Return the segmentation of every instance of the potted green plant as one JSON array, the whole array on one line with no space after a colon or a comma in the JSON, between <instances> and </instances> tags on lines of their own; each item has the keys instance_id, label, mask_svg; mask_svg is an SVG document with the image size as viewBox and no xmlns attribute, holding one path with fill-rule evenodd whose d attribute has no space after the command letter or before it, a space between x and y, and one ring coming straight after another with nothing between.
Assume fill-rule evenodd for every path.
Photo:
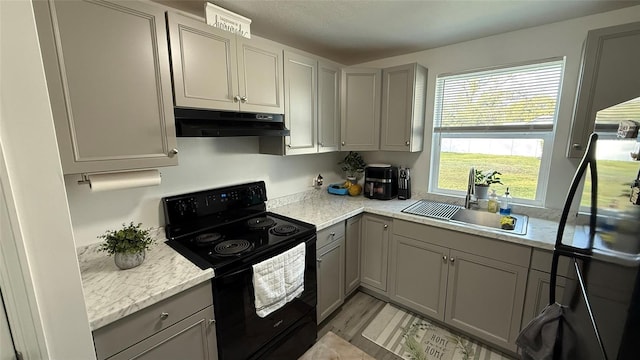
<instances>
[{"instance_id":1,"label":"potted green plant","mask_svg":"<svg viewBox=\"0 0 640 360\"><path fill-rule=\"evenodd\" d=\"M98 250L107 252L109 256L114 255L115 264L119 268L124 270L138 266L144 261L146 254L146 250L156 241L148 235L151 229L141 229L142 223L135 225L132 221L129 225L123 224L121 229L117 230L107 230L104 234L97 237L103 240Z\"/></svg>"},{"instance_id":2,"label":"potted green plant","mask_svg":"<svg viewBox=\"0 0 640 360\"><path fill-rule=\"evenodd\" d=\"M475 172L475 187L474 191L477 198L480 199L486 199L488 196L488 190L490 185L496 183L502 184L501 180L498 175L503 175L499 172L494 170L489 170L485 171L476 169Z\"/></svg>"},{"instance_id":3,"label":"potted green plant","mask_svg":"<svg viewBox=\"0 0 640 360\"><path fill-rule=\"evenodd\" d=\"M341 168L345 173L347 179L357 181L363 175L366 164L362 158L361 155L356 152L350 151L343 160L338 163L341 167Z\"/></svg>"}]
</instances>

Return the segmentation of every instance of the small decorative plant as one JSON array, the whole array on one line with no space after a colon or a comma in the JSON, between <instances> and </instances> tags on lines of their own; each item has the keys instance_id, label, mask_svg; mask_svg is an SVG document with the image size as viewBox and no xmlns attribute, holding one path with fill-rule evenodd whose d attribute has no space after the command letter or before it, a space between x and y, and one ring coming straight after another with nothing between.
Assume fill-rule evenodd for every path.
<instances>
[{"instance_id":1,"label":"small decorative plant","mask_svg":"<svg viewBox=\"0 0 640 360\"><path fill-rule=\"evenodd\" d=\"M350 151L343 160L338 163L343 171L345 171L347 177L361 178L365 168L366 164L362 158L361 155L356 152Z\"/></svg>"},{"instance_id":2,"label":"small decorative plant","mask_svg":"<svg viewBox=\"0 0 640 360\"><path fill-rule=\"evenodd\" d=\"M475 186L488 186L494 183L502 184L501 179L497 176L502 175L500 172L493 170L484 171L480 170L475 170Z\"/></svg>"},{"instance_id":3,"label":"small decorative plant","mask_svg":"<svg viewBox=\"0 0 640 360\"><path fill-rule=\"evenodd\" d=\"M108 253L108 255L112 255L116 253L128 253L132 254L140 252L149 248L155 241L149 235L151 229L141 229L142 224L140 223L136 225L132 222L128 225L124 224L121 230L108 230L102 235L97 237L104 239L98 251L103 251Z\"/></svg>"},{"instance_id":4,"label":"small decorative plant","mask_svg":"<svg viewBox=\"0 0 640 360\"><path fill-rule=\"evenodd\" d=\"M143 261L145 257L145 251L156 241L148 235L151 229L141 229L142 223L135 225L132 221L129 225L123 224L122 228L118 230L108 230L102 235L97 237L104 240L97 251L107 252L108 256L115 255L115 262L118 267L122 269L128 269L140 265Z\"/></svg>"}]
</instances>

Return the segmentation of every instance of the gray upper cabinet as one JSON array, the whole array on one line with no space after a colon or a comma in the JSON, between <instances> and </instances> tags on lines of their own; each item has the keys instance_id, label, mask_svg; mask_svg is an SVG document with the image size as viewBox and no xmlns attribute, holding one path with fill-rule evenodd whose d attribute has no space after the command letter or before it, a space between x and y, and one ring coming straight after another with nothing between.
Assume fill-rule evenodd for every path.
<instances>
[{"instance_id":1,"label":"gray upper cabinet","mask_svg":"<svg viewBox=\"0 0 640 360\"><path fill-rule=\"evenodd\" d=\"M177 165L177 155L165 18L163 10L148 3L125 1L117 2L97 1L43 1L33 2L63 170L65 174L124 170Z\"/></svg>"},{"instance_id":2,"label":"gray upper cabinet","mask_svg":"<svg viewBox=\"0 0 640 360\"><path fill-rule=\"evenodd\" d=\"M382 94L380 150L393 151L416 152L423 150L427 73L427 69L416 63L382 69Z\"/></svg>"},{"instance_id":3,"label":"gray upper cabinet","mask_svg":"<svg viewBox=\"0 0 640 360\"><path fill-rule=\"evenodd\" d=\"M247 39L213 27L193 18L174 13L167 13L174 84L174 96L176 106L234 111L277 113L284 113L282 49L276 47L268 41L257 39Z\"/></svg>"},{"instance_id":4,"label":"gray upper cabinet","mask_svg":"<svg viewBox=\"0 0 640 360\"><path fill-rule=\"evenodd\" d=\"M388 255L389 239L391 231L391 219L384 217L373 215L365 214L362 219L361 261L361 284L365 287L385 293L387 292L387 285Z\"/></svg>"},{"instance_id":5,"label":"gray upper cabinet","mask_svg":"<svg viewBox=\"0 0 640 360\"><path fill-rule=\"evenodd\" d=\"M339 151L340 146L340 82L341 78L340 67L336 64L321 60L318 63L318 153Z\"/></svg>"},{"instance_id":6,"label":"gray upper cabinet","mask_svg":"<svg viewBox=\"0 0 640 360\"><path fill-rule=\"evenodd\" d=\"M339 150L340 98L339 100L340 70L338 65L313 57L285 50L284 59L285 126L291 131L289 136L283 138L277 137L260 137L260 153L280 155L292 155L330 152Z\"/></svg>"},{"instance_id":7,"label":"gray upper cabinet","mask_svg":"<svg viewBox=\"0 0 640 360\"><path fill-rule=\"evenodd\" d=\"M291 135L285 138L285 151L286 155L316 153L317 150L317 60L288 51L284 51L285 67L284 73L285 85L285 125L291 131Z\"/></svg>"},{"instance_id":8,"label":"gray upper cabinet","mask_svg":"<svg viewBox=\"0 0 640 360\"><path fill-rule=\"evenodd\" d=\"M574 111L574 115L568 147L567 156L571 158L580 158L584 154L589 136L593 131L597 112L601 110L635 98L640 97L640 22L593 30L589 31L584 46L579 83Z\"/></svg>"},{"instance_id":9,"label":"gray upper cabinet","mask_svg":"<svg viewBox=\"0 0 640 360\"><path fill-rule=\"evenodd\" d=\"M380 69L367 69L350 68L342 70L341 96L342 100L341 111L341 151L359 151L378 150L380 142L380 114L381 82L382 74Z\"/></svg>"}]
</instances>

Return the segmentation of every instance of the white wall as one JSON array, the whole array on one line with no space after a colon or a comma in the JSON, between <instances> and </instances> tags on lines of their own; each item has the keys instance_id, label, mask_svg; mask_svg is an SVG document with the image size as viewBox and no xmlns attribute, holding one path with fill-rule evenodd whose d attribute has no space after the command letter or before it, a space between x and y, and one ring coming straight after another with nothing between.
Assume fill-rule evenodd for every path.
<instances>
[{"instance_id":1,"label":"white wall","mask_svg":"<svg viewBox=\"0 0 640 360\"><path fill-rule=\"evenodd\" d=\"M493 36L406 55L365 63L357 66L386 67L413 62L417 62L428 68L428 83L425 140L425 150L420 154L403 155L387 152L365 153L365 160L372 162L389 162L400 165L405 164L412 167L413 187L417 190L426 191L429 178L430 155L435 83L437 74L457 72L555 57L566 56L566 64L550 172L553 180L549 182L546 194L545 207L557 209L561 208L574 172L577 166L577 161L567 159L565 155L574 105L583 42L588 30L632 22L640 20L640 6L636 6L614 11Z\"/></svg>"},{"instance_id":2,"label":"white wall","mask_svg":"<svg viewBox=\"0 0 640 360\"><path fill-rule=\"evenodd\" d=\"M268 198L275 198L297 193L312 189L312 178L321 173L327 183L336 182L341 177L337 163L344 155L340 153L289 156L287 157L258 154L258 137L232 137L230 138L178 138L179 158L179 166L161 168L162 181L160 186L91 193L88 185L78 185L79 175L67 175L65 179L75 238L78 245L86 245L101 241L95 237L103 233L107 229L118 227L124 222L142 222L145 227L164 226L163 212L160 199L165 196L254 181L265 180Z\"/></svg>"},{"instance_id":3,"label":"white wall","mask_svg":"<svg viewBox=\"0 0 640 360\"><path fill-rule=\"evenodd\" d=\"M55 135L42 62L39 50L32 3L26 0L0 1L0 144L6 168L1 177L3 190L9 192L7 208L16 219L12 239L3 236L2 241L17 241L26 253L28 269L32 283L26 283L35 293L36 308L47 348L41 352L42 357L54 359L94 359L95 355L82 290L80 274Z\"/></svg>"}]
</instances>

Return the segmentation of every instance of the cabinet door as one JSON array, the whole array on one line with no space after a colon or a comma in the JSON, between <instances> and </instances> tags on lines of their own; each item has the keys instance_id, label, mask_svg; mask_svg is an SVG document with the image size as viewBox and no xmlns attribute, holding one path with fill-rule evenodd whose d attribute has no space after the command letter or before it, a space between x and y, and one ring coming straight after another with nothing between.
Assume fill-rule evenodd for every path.
<instances>
[{"instance_id":1,"label":"cabinet door","mask_svg":"<svg viewBox=\"0 0 640 360\"><path fill-rule=\"evenodd\" d=\"M448 260L449 249L421 241L394 235L391 242L390 264L389 275L390 282L389 291L389 297L401 304L442 321L444 317L447 283Z\"/></svg>"},{"instance_id":2,"label":"cabinet door","mask_svg":"<svg viewBox=\"0 0 640 360\"><path fill-rule=\"evenodd\" d=\"M317 311L317 322L320 323L344 302L344 247L345 241L343 236L323 248L318 250L317 257L318 298Z\"/></svg>"},{"instance_id":3,"label":"cabinet door","mask_svg":"<svg viewBox=\"0 0 640 360\"><path fill-rule=\"evenodd\" d=\"M585 151L589 135L593 132L596 115L598 111L635 98L640 97L640 85L638 80L640 75L640 22L626 24L589 31L585 42L578 89L568 149L568 158L581 158Z\"/></svg>"},{"instance_id":4,"label":"cabinet door","mask_svg":"<svg viewBox=\"0 0 640 360\"><path fill-rule=\"evenodd\" d=\"M343 69L342 74L342 81L341 134L341 151L360 151L375 150L379 148L380 121L381 69Z\"/></svg>"},{"instance_id":5,"label":"cabinet door","mask_svg":"<svg viewBox=\"0 0 640 360\"><path fill-rule=\"evenodd\" d=\"M170 40L175 102L176 106L236 111L239 111L239 100L235 97L238 93L236 49L235 35L229 32L221 30L189 17L169 12L167 16Z\"/></svg>"},{"instance_id":6,"label":"cabinet door","mask_svg":"<svg viewBox=\"0 0 640 360\"><path fill-rule=\"evenodd\" d=\"M340 131L340 68L336 65L321 60L318 65L318 153L339 151Z\"/></svg>"},{"instance_id":7,"label":"cabinet door","mask_svg":"<svg viewBox=\"0 0 640 360\"><path fill-rule=\"evenodd\" d=\"M285 125L291 132L290 136L285 138L287 155L317 153L317 92L317 60L285 50L284 56L285 68L284 72L285 92Z\"/></svg>"},{"instance_id":8,"label":"cabinet door","mask_svg":"<svg viewBox=\"0 0 640 360\"><path fill-rule=\"evenodd\" d=\"M362 227L361 260L361 283L365 286L385 292L387 291L387 273L388 249L391 220L387 218L373 215L364 215Z\"/></svg>"},{"instance_id":9,"label":"cabinet door","mask_svg":"<svg viewBox=\"0 0 640 360\"><path fill-rule=\"evenodd\" d=\"M520 330L521 316L523 308L527 274L527 268L522 267L479 256L458 251L450 250L448 281L445 317L446 322L464 331L509 350L516 351L515 340Z\"/></svg>"},{"instance_id":10,"label":"cabinet door","mask_svg":"<svg viewBox=\"0 0 640 360\"><path fill-rule=\"evenodd\" d=\"M360 215L347 220L346 225L345 248L345 294L347 295L356 290L360 283L360 261L362 216Z\"/></svg>"},{"instance_id":11,"label":"cabinet door","mask_svg":"<svg viewBox=\"0 0 640 360\"><path fill-rule=\"evenodd\" d=\"M410 152L423 151L424 115L426 96L426 76L428 71L417 63L383 69L383 79L380 150Z\"/></svg>"},{"instance_id":12,"label":"cabinet door","mask_svg":"<svg viewBox=\"0 0 640 360\"><path fill-rule=\"evenodd\" d=\"M161 8L141 2L71 1L54 1L35 5L40 40L64 174L146 168L177 164L175 128L171 95L171 84L164 13Z\"/></svg>"},{"instance_id":13,"label":"cabinet door","mask_svg":"<svg viewBox=\"0 0 640 360\"><path fill-rule=\"evenodd\" d=\"M144 360L167 359L195 359L212 360L217 359L217 349L213 307L210 306L192 315L164 330L109 358L111 360L123 360L128 359Z\"/></svg>"},{"instance_id":14,"label":"cabinet door","mask_svg":"<svg viewBox=\"0 0 640 360\"><path fill-rule=\"evenodd\" d=\"M284 114L283 75L283 50L275 46L266 40L237 37L238 54L238 74L240 102L240 111Z\"/></svg>"},{"instance_id":15,"label":"cabinet door","mask_svg":"<svg viewBox=\"0 0 640 360\"><path fill-rule=\"evenodd\" d=\"M528 279L521 326L521 329L525 327L532 319L539 315L542 310L549 304L550 275L551 274L531 269L529 273ZM570 280L566 278L558 276L556 280L556 299L559 303L566 304L567 302L563 301L564 297L565 289Z\"/></svg>"}]
</instances>

